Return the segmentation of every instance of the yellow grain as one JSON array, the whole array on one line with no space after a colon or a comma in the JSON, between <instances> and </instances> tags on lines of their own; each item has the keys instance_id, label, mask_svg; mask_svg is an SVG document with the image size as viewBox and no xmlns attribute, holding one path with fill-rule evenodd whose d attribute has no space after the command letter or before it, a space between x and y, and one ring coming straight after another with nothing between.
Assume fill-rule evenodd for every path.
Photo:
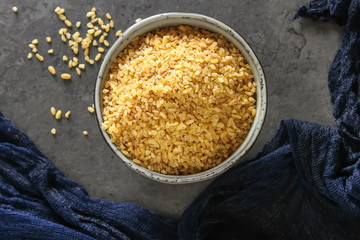
<instances>
[{"instance_id":1,"label":"yellow grain","mask_svg":"<svg viewBox=\"0 0 360 240\"><path fill-rule=\"evenodd\" d=\"M28 53L28 54L27 58L30 59L33 57L32 53Z\"/></svg>"},{"instance_id":2,"label":"yellow grain","mask_svg":"<svg viewBox=\"0 0 360 240\"><path fill-rule=\"evenodd\" d=\"M65 21L66 21L66 16L62 14L57 15L59 16L60 20Z\"/></svg>"},{"instance_id":3,"label":"yellow grain","mask_svg":"<svg viewBox=\"0 0 360 240\"><path fill-rule=\"evenodd\" d=\"M60 119L62 115L62 111L60 110L59 110L56 112L55 119L59 120Z\"/></svg>"},{"instance_id":4,"label":"yellow grain","mask_svg":"<svg viewBox=\"0 0 360 240\"><path fill-rule=\"evenodd\" d=\"M50 132L54 135L56 134L56 129L54 128L52 128Z\"/></svg>"},{"instance_id":5,"label":"yellow grain","mask_svg":"<svg viewBox=\"0 0 360 240\"><path fill-rule=\"evenodd\" d=\"M36 53L36 55L35 55L37 59L41 62L45 61L44 60L43 56L39 55L41 54Z\"/></svg>"},{"instance_id":6,"label":"yellow grain","mask_svg":"<svg viewBox=\"0 0 360 240\"><path fill-rule=\"evenodd\" d=\"M32 42L32 44L33 44L35 45L39 43L38 39L34 39Z\"/></svg>"},{"instance_id":7,"label":"yellow grain","mask_svg":"<svg viewBox=\"0 0 360 240\"><path fill-rule=\"evenodd\" d=\"M95 57L95 61L99 61L101 58L101 53L98 53Z\"/></svg>"},{"instance_id":8,"label":"yellow grain","mask_svg":"<svg viewBox=\"0 0 360 240\"><path fill-rule=\"evenodd\" d=\"M79 51L79 49L77 48L73 48L73 51L75 55L77 55Z\"/></svg>"},{"instance_id":9,"label":"yellow grain","mask_svg":"<svg viewBox=\"0 0 360 240\"><path fill-rule=\"evenodd\" d=\"M64 14L65 13L65 9L64 8L60 8L60 11L59 9L58 14Z\"/></svg>"},{"instance_id":10,"label":"yellow grain","mask_svg":"<svg viewBox=\"0 0 360 240\"><path fill-rule=\"evenodd\" d=\"M256 87L251 69L240 52L221 35L188 26L180 26L161 29L137 37L120 53L111 66L102 91L103 109L103 122L102 127L109 135L113 143L129 158L144 168L163 174L178 175L192 174L212 168L218 165L232 154L245 139L256 115Z\"/></svg>"},{"instance_id":11,"label":"yellow grain","mask_svg":"<svg viewBox=\"0 0 360 240\"><path fill-rule=\"evenodd\" d=\"M52 41L52 38L50 37L46 37L46 41L49 43L53 42Z\"/></svg>"},{"instance_id":12,"label":"yellow grain","mask_svg":"<svg viewBox=\"0 0 360 240\"><path fill-rule=\"evenodd\" d=\"M70 80L71 79L71 75L67 73L63 73L62 75L61 73L61 78L65 80Z\"/></svg>"},{"instance_id":13,"label":"yellow grain","mask_svg":"<svg viewBox=\"0 0 360 240\"><path fill-rule=\"evenodd\" d=\"M83 131L83 135L87 136L88 134L88 132L87 131Z\"/></svg>"},{"instance_id":14,"label":"yellow grain","mask_svg":"<svg viewBox=\"0 0 360 240\"><path fill-rule=\"evenodd\" d=\"M15 13L19 12L18 11L18 9L15 5L13 8L12 6L12 11Z\"/></svg>"},{"instance_id":15,"label":"yellow grain","mask_svg":"<svg viewBox=\"0 0 360 240\"><path fill-rule=\"evenodd\" d=\"M50 110L51 113L54 117L56 115L56 111L55 107L51 107Z\"/></svg>"},{"instance_id":16,"label":"yellow grain","mask_svg":"<svg viewBox=\"0 0 360 240\"><path fill-rule=\"evenodd\" d=\"M109 20L113 19L112 18L110 14L108 13L106 13L106 18Z\"/></svg>"},{"instance_id":17,"label":"yellow grain","mask_svg":"<svg viewBox=\"0 0 360 240\"><path fill-rule=\"evenodd\" d=\"M95 37L99 36L102 32L102 30L97 30L94 34Z\"/></svg>"},{"instance_id":18,"label":"yellow grain","mask_svg":"<svg viewBox=\"0 0 360 240\"><path fill-rule=\"evenodd\" d=\"M91 17L96 14L94 13L96 12L91 11L89 12L87 12L86 17L90 18Z\"/></svg>"},{"instance_id":19,"label":"yellow grain","mask_svg":"<svg viewBox=\"0 0 360 240\"><path fill-rule=\"evenodd\" d=\"M118 30L115 35L118 37L122 34L122 30Z\"/></svg>"},{"instance_id":20,"label":"yellow grain","mask_svg":"<svg viewBox=\"0 0 360 240\"><path fill-rule=\"evenodd\" d=\"M110 24L108 24L110 23L106 24L104 30L106 31L104 32L109 32L110 28Z\"/></svg>"},{"instance_id":21,"label":"yellow grain","mask_svg":"<svg viewBox=\"0 0 360 240\"><path fill-rule=\"evenodd\" d=\"M104 52L104 48L100 47L98 48L98 52L100 52L100 53Z\"/></svg>"},{"instance_id":22,"label":"yellow grain","mask_svg":"<svg viewBox=\"0 0 360 240\"><path fill-rule=\"evenodd\" d=\"M142 19L143 18L138 18L134 21L137 23L141 21Z\"/></svg>"},{"instance_id":23,"label":"yellow grain","mask_svg":"<svg viewBox=\"0 0 360 240\"><path fill-rule=\"evenodd\" d=\"M62 60L65 61L63 62L68 61L68 57L65 55L63 55Z\"/></svg>"},{"instance_id":24,"label":"yellow grain","mask_svg":"<svg viewBox=\"0 0 360 240\"><path fill-rule=\"evenodd\" d=\"M84 55L85 57L89 55L89 48L86 48L84 51Z\"/></svg>"},{"instance_id":25,"label":"yellow grain","mask_svg":"<svg viewBox=\"0 0 360 240\"><path fill-rule=\"evenodd\" d=\"M79 64L79 68L84 70L85 68L85 64Z\"/></svg>"},{"instance_id":26,"label":"yellow grain","mask_svg":"<svg viewBox=\"0 0 360 240\"><path fill-rule=\"evenodd\" d=\"M107 40L103 40L105 41L103 42L106 47L109 47L110 45L108 41Z\"/></svg>"},{"instance_id":27,"label":"yellow grain","mask_svg":"<svg viewBox=\"0 0 360 240\"><path fill-rule=\"evenodd\" d=\"M102 19L100 18L98 18L98 22L100 26L104 25L104 23Z\"/></svg>"},{"instance_id":28,"label":"yellow grain","mask_svg":"<svg viewBox=\"0 0 360 240\"><path fill-rule=\"evenodd\" d=\"M53 75L57 74L56 73L56 71L54 67L53 66L49 66L48 69L49 72Z\"/></svg>"},{"instance_id":29,"label":"yellow grain","mask_svg":"<svg viewBox=\"0 0 360 240\"><path fill-rule=\"evenodd\" d=\"M65 114L65 117L68 119L70 116L71 112L69 111L68 110Z\"/></svg>"},{"instance_id":30,"label":"yellow grain","mask_svg":"<svg viewBox=\"0 0 360 240\"><path fill-rule=\"evenodd\" d=\"M49 49L48 52L49 54L53 54L54 52L54 50L53 49Z\"/></svg>"},{"instance_id":31,"label":"yellow grain","mask_svg":"<svg viewBox=\"0 0 360 240\"><path fill-rule=\"evenodd\" d=\"M77 67L76 66L76 71L79 76L81 75L81 70Z\"/></svg>"},{"instance_id":32,"label":"yellow grain","mask_svg":"<svg viewBox=\"0 0 360 240\"><path fill-rule=\"evenodd\" d=\"M66 19L64 22L69 28L72 27L72 23L68 20Z\"/></svg>"},{"instance_id":33,"label":"yellow grain","mask_svg":"<svg viewBox=\"0 0 360 240\"><path fill-rule=\"evenodd\" d=\"M90 113L94 113L95 109L94 111L94 108L89 106L88 109L88 110Z\"/></svg>"},{"instance_id":34,"label":"yellow grain","mask_svg":"<svg viewBox=\"0 0 360 240\"><path fill-rule=\"evenodd\" d=\"M76 27L79 28L81 27L81 21L77 21L76 23Z\"/></svg>"}]
</instances>

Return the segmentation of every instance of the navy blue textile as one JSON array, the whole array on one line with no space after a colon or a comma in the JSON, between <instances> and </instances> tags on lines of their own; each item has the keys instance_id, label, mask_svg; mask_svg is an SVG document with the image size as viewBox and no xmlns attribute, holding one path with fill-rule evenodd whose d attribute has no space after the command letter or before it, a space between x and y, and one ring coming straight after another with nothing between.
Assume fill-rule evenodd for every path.
<instances>
[{"instance_id":1,"label":"navy blue textile","mask_svg":"<svg viewBox=\"0 0 360 240\"><path fill-rule=\"evenodd\" d=\"M0 239L185 239L360 239L360 94L359 90L360 54L360 0L315 0L299 9L295 17L306 17L345 24L343 41L329 72L329 87L336 121L338 129L295 120L284 120L274 138L264 146L263 150L251 159L243 162L218 178L190 205L179 221L154 213L133 204L112 202L91 198L81 186L65 177L33 144L29 138L15 128L12 123L0 114Z\"/></svg>"}]
</instances>

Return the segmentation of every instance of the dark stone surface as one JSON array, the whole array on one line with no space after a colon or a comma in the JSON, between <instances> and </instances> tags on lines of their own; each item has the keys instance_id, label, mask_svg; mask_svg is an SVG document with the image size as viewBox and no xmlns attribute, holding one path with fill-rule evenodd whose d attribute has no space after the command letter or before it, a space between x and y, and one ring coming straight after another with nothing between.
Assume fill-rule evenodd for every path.
<instances>
[{"instance_id":1,"label":"dark stone surface","mask_svg":"<svg viewBox=\"0 0 360 240\"><path fill-rule=\"evenodd\" d=\"M74 70L69 70L62 60L62 55L73 56L68 47L60 40L58 29L65 26L53 11L58 5L66 9L66 16L74 23L78 20L82 21L81 33L85 31L86 12L94 6L98 11L98 15L105 19L105 13L109 12L113 17L116 30L109 33L109 43L115 40L115 31L119 29L124 30L133 24L137 18L144 18L159 13L175 11L200 13L213 17L234 28L250 43L263 65L267 79L269 102L267 117L262 131L250 154L256 153L273 135L283 118L295 118L334 126L327 84L327 74L329 67L339 45L342 29L332 24L314 22L309 20L290 21L298 6L307 2L306 0L289 1L245 0L157 1L124 0L120 1L59 1L49 0L9 1L1 0L0 8L0 111L20 129L30 136L37 145L55 164L68 177L82 184L92 197L116 201L134 202L152 210L172 216L180 216L186 207L210 181L184 185L168 185L155 182L137 174L124 165L103 141L96 123L95 116L86 110L92 104L94 83L100 62L91 67L87 65L86 71L79 78ZM28 45L34 38L39 39L38 49L45 59L42 63L35 58L28 60L27 55L30 51ZM66 111L71 110L71 118L57 121L50 114L50 106ZM70 72L73 76L72 81L65 81L60 78L61 72ZM53 65L57 71L56 77L51 76L47 70L48 65ZM54 40L50 45L45 41L45 36L51 36ZM56 136L51 136L50 131L54 126L57 130ZM13 5L18 7L18 13L14 14L11 9ZM50 56L47 52L49 48L54 48L54 54ZM89 136L83 136L82 130L88 130Z\"/></svg>"}]
</instances>

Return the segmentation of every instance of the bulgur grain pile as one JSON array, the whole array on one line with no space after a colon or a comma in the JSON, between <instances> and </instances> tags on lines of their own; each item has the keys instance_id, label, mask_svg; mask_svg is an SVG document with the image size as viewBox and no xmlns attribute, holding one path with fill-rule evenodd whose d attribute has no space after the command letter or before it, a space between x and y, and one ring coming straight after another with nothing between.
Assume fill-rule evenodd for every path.
<instances>
[{"instance_id":1,"label":"bulgur grain pile","mask_svg":"<svg viewBox=\"0 0 360 240\"><path fill-rule=\"evenodd\" d=\"M110 135L111 139L123 153L137 164L150 170L164 174L179 175L191 174L203 171L216 166L233 153L244 140L250 128L256 113L255 96L256 88L251 69L240 52L221 35L188 26L180 26L161 29L134 38L124 51L120 53L112 65L104 85L103 93L104 119L103 128Z\"/></svg>"}]
</instances>

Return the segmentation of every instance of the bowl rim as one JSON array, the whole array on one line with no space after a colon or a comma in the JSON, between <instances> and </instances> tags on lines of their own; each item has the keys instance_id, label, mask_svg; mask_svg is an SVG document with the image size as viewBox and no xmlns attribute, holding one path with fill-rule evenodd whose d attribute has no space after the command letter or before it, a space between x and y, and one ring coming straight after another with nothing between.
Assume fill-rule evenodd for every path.
<instances>
[{"instance_id":1,"label":"bowl rim","mask_svg":"<svg viewBox=\"0 0 360 240\"><path fill-rule=\"evenodd\" d=\"M180 184L193 183L207 180L215 177L223 173L240 161L245 154L249 151L256 141L263 126L267 113L267 101L268 97L265 73L257 56L251 47L243 37L234 29L216 19L201 14L193 13L169 12L154 15L144 19L139 22L132 25L116 40L105 56L102 62L95 82L93 99L95 107L96 122L103 138L112 151L121 159L124 164L134 171L146 177L159 182L171 184ZM245 57L249 64L255 66L256 72L260 74L259 78L260 86L258 84L256 89L257 95L257 111L252 125L243 143L238 147L236 151L221 163L215 167L195 174L183 175L166 175L151 171L134 163L131 159L127 158L111 141L107 132L102 129L101 125L103 121L102 111L102 89L105 76L106 70L116 57L128 44L126 44L120 51L117 47L130 38L126 35L130 35L138 29L158 21L162 21L169 18L190 19L198 21L204 21L229 34L242 46L251 57L251 60ZM261 93L261 103L258 103L258 98ZM172 25L167 26L176 26L183 25L180 23ZM258 108L261 105L261 112ZM229 42L234 42L227 38ZM244 56L243 51L239 50ZM247 143L244 148L244 143ZM118 51L116 55L114 53ZM250 137L250 131L252 134ZM238 151L242 148L242 151ZM183 24L186 25L192 24Z\"/></svg>"}]
</instances>

